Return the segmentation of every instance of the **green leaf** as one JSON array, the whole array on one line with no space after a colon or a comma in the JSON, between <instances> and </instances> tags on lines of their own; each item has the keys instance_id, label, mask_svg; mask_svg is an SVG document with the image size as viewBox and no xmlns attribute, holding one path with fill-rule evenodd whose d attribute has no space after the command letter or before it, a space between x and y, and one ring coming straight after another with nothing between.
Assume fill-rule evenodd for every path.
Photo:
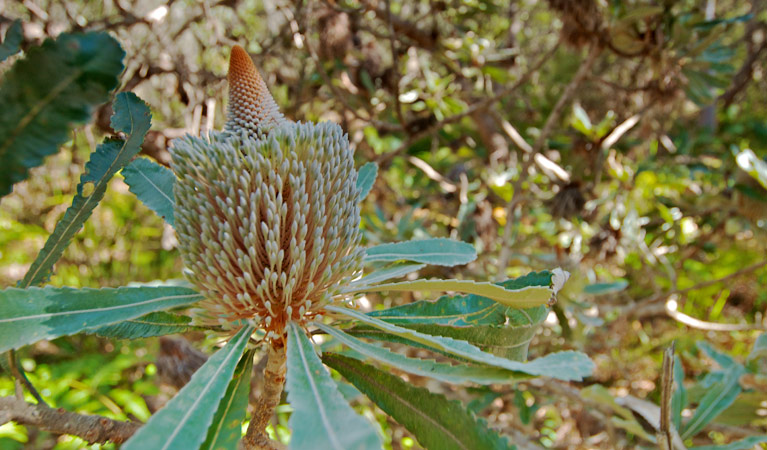
<instances>
[{"instance_id":1,"label":"green leaf","mask_svg":"<svg viewBox=\"0 0 767 450\"><path fill-rule=\"evenodd\" d=\"M400 264L394 266L376 270L368 275L349 283L349 286L368 286L394 278L401 277L419 270L427 265L425 264Z\"/></svg>"},{"instance_id":2,"label":"green leaf","mask_svg":"<svg viewBox=\"0 0 767 450\"><path fill-rule=\"evenodd\" d=\"M429 377L445 382L457 384L468 382L482 384L509 383L517 379L527 377L519 373L493 367L466 364L454 365L437 362L433 360L412 358L392 352L386 348L367 343L337 329L320 323L313 323L319 328L335 338L340 342L362 355L413 374Z\"/></svg>"},{"instance_id":3,"label":"green leaf","mask_svg":"<svg viewBox=\"0 0 767 450\"><path fill-rule=\"evenodd\" d=\"M687 439L695 435L700 431L717 416L734 402L736 398L741 392L741 388L739 382L740 377L745 373L745 369L739 365L733 365L726 370L721 381L716 382L706 390L706 393L700 401L692 417L685 426L681 435L683 439Z\"/></svg>"},{"instance_id":4,"label":"green leaf","mask_svg":"<svg viewBox=\"0 0 767 450\"><path fill-rule=\"evenodd\" d=\"M585 286L583 290L584 294L597 295L602 295L615 293L620 292L624 290L628 287L628 282L623 280L614 282L606 283L596 283Z\"/></svg>"},{"instance_id":5,"label":"green leaf","mask_svg":"<svg viewBox=\"0 0 767 450\"><path fill-rule=\"evenodd\" d=\"M749 352L748 360L754 360L759 358L763 358L767 357L767 333L763 333L758 336L750 353Z\"/></svg>"},{"instance_id":6,"label":"green leaf","mask_svg":"<svg viewBox=\"0 0 767 450\"><path fill-rule=\"evenodd\" d=\"M292 431L291 449L380 449L382 444L372 425L365 419L356 414L340 393L335 383L315 353L312 343L299 326L291 322L288 328L287 369L286 387L288 392L288 400L294 410L288 423Z\"/></svg>"},{"instance_id":7,"label":"green leaf","mask_svg":"<svg viewBox=\"0 0 767 450\"><path fill-rule=\"evenodd\" d=\"M220 404L231 384L236 367L242 356L246 345L255 328L251 325L247 325L240 330L225 346L208 359L204 365L194 374L189 382L159 411L122 446L122 450L169 449L198 449L205 440L214 418L219 408L213 407Z\"/></svg>"},{"instance_id":8,"label":"green leaf","mask_svg":"<svg viewBox=\"0 0 767 450\"><path fill-rule=\"evenodd\" d=\"M137 158L122 170L122 174L129 189L140 201L165 220L169 225L174 226L174 207L175 203L173 189L176 178L171 170L146 158Z\"/></svg>"},{"instance_id":9,"label":"green leaf","mask_svg":"<svg viewBox=\"0 0 767 450\"><path fill-rule=\"evenodd\" d=\"M4 61L10 56L14 55L20 51L20 46L23 40L23 33L21 21L17 19L13 23L7 30L5 37L0 47L0 62Z\"/></svg>"},{"instance_id":10,"label":"green leaf","mask_svg":"<svg viewBox=\"0 0 767 450\"><path fill-rule=\"evenodd\" d=\"M529 286L524 288L513 290L488 282L477 282L469 280L417 280L411 281L382 284L371 286L350 286L342 291L349 293L354 293L384 291L451 291L473 294L491 299L504 305L516 308L530 308L547 304L554 294L553 288L538 286Z\"/></svg>"},{"instance_id":11,"label":"green leaf","mask_svg":"<svg viewBox=\"0 0 767 450\"><path fill-rule=\"evenodd\" d=\"M377 164L373 162L368 162L361 167L358 172L357 184L357 188L360 193L359 197L360 201L364 200L367 196L372 188L377 176L378 168Z\"/></svg>"},{"instance_id":12,"label":"green leaf","mask_svg":"<svg viewBox=\"0 0 767 450\"><path fill-rule=\"evenodd\" d=\"M40 340L60 337L138 317L152 312L191 304L202 299L202 295L191 289L182 287L146 287L131 287L92 289L88 288L79 289L52 287L19 289L10 288L0 291L0 309L3 313L0 319L0 353L12 349L16 349Z\"/></svg>"},{"instance_id":13,"label":"green leaf","mask_svg":"<svg viewBox=\"0 0 767 450\"><path fill-rule=\"evenodd\" d=\"M139 151L145 135L150 126L151 114L146 104L133 93L119 93L113 104L114 113L111 124L113 130L126 133L127 140L108 139L97 148L86 165L77 188L77 193L62 219L58 223L19 286L26 287L39 284L45 281L52 269L54 264L60 257L74 235L78 232L105 194L110 179Z\"/></svg>"},{"instance_id":14,"label":"green leaf","mask_svg":"<svg viewBox=\"0 0 767 450\"><path fill-rule=\"evenodd\" d=\"M480 348L485 351L504 358L517 361L522 361L526 359L530 343L537 332L539 323L533 325L515 326L502 325L498 326L465 326L461 327L451 326L444 326L429 324L408 324L402 326L434 336L442 336L468 342Z\"/></svg>"},{"instance_id":15,"label":"green leaf","mask_svg":"<svg viewBox=\"0 0 767 450\"><path fill-rule=\"evenodd\" d=\"M501 325L506 321L505 312L507 308L492 300L478 295L468 295L466 296L442 296L436 301L419 301L404 305L383 310L371 312L367 314L397 324L420 323L427 324L456 326ZM551 272L543 271L531 273L521 277L504 281L496 284L506 289L515 290L533 286L550 287L552 276ZM543 306L542 311L534 310L522 310L512 309L508 311L513 325L532 325L540 323L546 316L548 309ZM369 276L375 276L376 272Z\"/></svg>"},{"instance_id":16,"label":"green leaf","mask_svg":"<svg viewBox=\"0 0 767 450\"><path fill-rule=\"evenodd\" d=\"M394 335L416 342L432 349L482 364L514 371L519 371L533 375L541 375L564 380L581 380L592 373L594 366L587 356L578 352L562 352L551 354L527 363L513 361L490 354L467 342L440 336L433 336L376 319L354 310L329 305L325 310L341 314Z\"/></svg>"},{"instance_id":17,"label":"green leaf","mask_svg":"<svg viewBox=\"0 0 767 450\"><path fill-rule=\"evenodd\" d=\"M696 344L697 347L718 364L724 369L728 369L737 366L741 366L735 359L728 355L723 353L716 350L712 347L705 341L698 341Z\"/></svg>"},{"instance_id":18,"label":"green leaf","mask_svg":"<svg viewBox=\"0 0 767 450\"><path fill-rule=\"evenodd\" d=\"M684 385L684 371L681 360L678 355L675 355L674 372L674 379L675 387L672 395L671 408L671 414L674 425L677 430L680 430L682 425L682 413L688 402L686 389Z\"/></svg>"},{"instance_id":19,"label":"green leaf","mask_svg":"<svg viewBox=\"0 0 767 450\"><path fill-rule=\"evenodd\" d=\"M459 295L453 296L446 295L441 297L436 301L419 301L383 310L373 311L367 315L400 325L421 323L426 324L458 326L501 325L506 321L505 307L490 299L476 295L463 296Z\"/></svg>"},{"instance_id":20,"label":"green leaf","mask_svg":"<svg viewBox=\"0 0 767 450\"><path fill-rule=\"evenodd\" d=\"M242 423L245 418L249 399L254 353L254 349L245 352L237 367L224 395L220 402L207 436L200 450L236 450L242 435Z\"/></svg>"},{"instance_id":21,"label":"green leaf","mask_svg":"<svg viewBox=\"0 0 767 450\"><path fill-rule=\"evenodd\" d=\"M103 327L89 331L103 337L122 339L132 339L159 336L185 332L196 327L190 325L191 318L162 311L158 311L136 318Z\"/></svg>"},{"instance_id":22,"label":"green leaf","mask_svg":"<svg viewBox=\"0 0 767 450\"><path fill-rule=\"evenodd\" d=\"M460 402L447 400L444 396L431 393L426 389L410 385L398 377L352 359L338 355L329 354L322 357L325 363L336 370L356 387L365 394L385 412L409 430L424 448L445 450L458 449L503 449L512 448L508 440L490 429L486 422L465 409Z\"/></svg>"},{"instance_id":23,"label":"green leaf","mask_svg":"<svg viewBox=\"0 0 767 450\"><path fill-rule=\"evenodd\" d=\"M30 49L24 58L18 60L6 74L0 87L0 104L3 112L0 116L0 197L10 192L13 184L27 178L29 169L40 165L45 157L56 152L59 146L70 139L71 126L89 121L94 107L107 101L111 90L117 86L119 76L123 69L122 61L124 53L117 41L105 32L62 34L56 40L48 39L41 46Z\"/></svg>"},{"instance_id":24,"label":"green leaf","mask_svg":"<svg viewBox=\"0 0 767 450\"><path fill-rule=\"evenodd\" d=\"M690 450L747 450L755 448L758 444L767 442L767 435L761 435L757 436L750 436L738 441L727 444L691 447Z\"/></svg>"},{"instance_id":25,"label":"green leaf","mask_svg":"<svg viewBox=\"0 0 767 450\"><path fill-rule=\"evenodd\" d=\"M364 260L368 262L377 261L393 261L404 260L434 265L451 266L465 264L476 259L476 252L473 246L467 243L441 238L436 238L378 245L367 249Z\"/></svg>"}]
</instances>

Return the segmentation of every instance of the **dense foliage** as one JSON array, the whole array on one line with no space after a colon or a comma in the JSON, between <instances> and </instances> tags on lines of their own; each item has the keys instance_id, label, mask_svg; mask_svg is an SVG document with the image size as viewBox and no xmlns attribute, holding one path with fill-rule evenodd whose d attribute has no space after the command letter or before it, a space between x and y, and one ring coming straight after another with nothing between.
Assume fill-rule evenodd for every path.
<instances>
[{"instance_id":1,"label":"dense foliage","mask_svg":"<svg viewBox=\"0 0 767 450\"><path fill-rule=\"evenodd\" d=\"M319 408L301 391L324 365L338 378L319 377L318 388L339 416L371 432L344 441L376 445L371 418L381 427L384 446L443 448L450 439L437 430L455 430L456 446L498 447L619 448L643 446L749 448L767 440L767 337L767 111L766 107L767 10L757 1L659 2L620 1L438 2L364 0L360 2L172 2L165 7L91 1L2 3L0 62L0 224L1 350L5 351L0 396L11 399L17 387L10 374L27 374L26 400L74 412L149 423L135 437L149 439L184 417L199 435L182 434L178 445L210 447L239 439L238 427L217 434L202 423L242 423L248 400L262 395L264 360L245 351L248 326L236 335L190 323L186 308L200 298L186 283L151 285L154 280L183 279L174 221L170 139L224 127L227 61L232 44L241 43L254 59L286 119L339 123L355 151L367 275L346 289L359 296L360 311L329 306L329 315L346 316L353 328L315 320L312 333L324 335L321 360L298 325L287 326L287 394L268 430L271 438L298 447L319 443L310 412ZM85 441L44 427L20 425L19 420L0 426L0 446L79 448ZM13 318L61 307L62 297L77 304L49 320L14 322ZM548 270L557 266L572 273L551 309L541 305L560 287ZM202 394L223 406L203 418L187 413ZM540 289L533 305L514 291ZM157 336L182 332L189 342ZM156 305L149 309L122 308L137 302ZM364 417L349 411L339 391ZM457 291L437 299L430 291ZM107 304L119 316L98 313ZM323 428L332 444L334 427Z\"/></svg>"}]
</instances>

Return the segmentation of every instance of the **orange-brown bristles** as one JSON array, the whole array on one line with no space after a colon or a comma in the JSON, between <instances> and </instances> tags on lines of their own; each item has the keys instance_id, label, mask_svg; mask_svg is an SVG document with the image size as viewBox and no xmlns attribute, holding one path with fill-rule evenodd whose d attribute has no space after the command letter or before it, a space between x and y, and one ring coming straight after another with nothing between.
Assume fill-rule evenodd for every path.
<instances>
[{"instance_id":1,"label":"orange-brown bristles","mask_svg":"<svg viewBox=\"0 0 767 450\"><path fill-rule=\"evenodd\" d=\"M228 75L229 90L229 104L225 131L231 134L239 135L244 131L250 138L257 138L262 136L272 128L286 121L268 90L267 86L246 51L241 46L234 46L231 51Z\"/></svg>"}]
</instances>

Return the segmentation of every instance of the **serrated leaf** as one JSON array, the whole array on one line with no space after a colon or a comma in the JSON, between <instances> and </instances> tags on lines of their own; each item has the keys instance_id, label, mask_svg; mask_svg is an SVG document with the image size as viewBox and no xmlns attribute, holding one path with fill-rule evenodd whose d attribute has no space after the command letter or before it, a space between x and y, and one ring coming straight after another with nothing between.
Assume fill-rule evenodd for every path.
<instances>
[{"instance_id":1,"label":"serrated leaf","mask_svg":"<svg viewBox=\"0 0 767 450\"><path fill-rule=\"evenodd\" d=\"M359 198L360 201L364 200L367 196L372 188L377 176L378 168L377 164L373 162L368 162L361 167L358 172L357 183L357 188L360 193Z\"/></svg>"},{"instance_id":2,"label":"serrated leaf","mask_svg":"<svg viewBox=\"0 0 767 450\"><path fill-rule=\"evenodd\" d=\"M0 197L10 192L13 184L27 178L29 169L40 165L45 157L56 152L61 144L69 140L72 126L88 122L94 107L107 101L111 90L117 86L119 76L123 69L122 61L124 53L117 41L105 32L84 33L62 33L55 40L47 39L42 46L31 48L23 58L18 60L5 75L0 88L0 174Z\"/></svg>"},{"instance_id":3,"label":"serrated leaf","mask_svg":"<svg viewBox=\"0 0 767 450\"><path fill-rule=\"evenodd\" d=\"M401 277L419 270L427 265L425 264L402 264L377 270L359 279L351 281L348 286L369 286L394 278Z\"/></svg>"},{"instance_id":4,"label":"serrated leaf","mask_svg":"<svg viewBox=\"0 0 767 450\"><path fill-rule=\"evenodd\" d=\"M180 287L131 287L92 289L88 288L80 289L53 287L33 288L10 288L0 291L0 308L3 312L0 322L0 352L18 348L45 339L50 339L77 333L81 331L115 323L144 315L156 311L192 304L202 299L202 295L191 289Z\"/></svg>"},{"instance_id":5,"label":"serrated leaf","mask_svg":"<svg viewBox=\"0 0 767 450\"><path fill-rule=\"evenodd\" d=\"M399 337L422 344L429 348L482 364L514 371L519 371L534 375L541 375L564 380L581 380L592 373L594 365L585 354L569 351L550 354L527 363L508 360L483 351L479 348L467 342L453 339L448 337L434 336L385 322L366 315L358 311L334 306L327 306L325 310L341 314Z\"/></svg>"},{"instance_id":6,"label":"serrated leaf","mask_svg":"<svg viewBox=\"0 0 767 450\"><path fill-rule=\"evenodd\" d=\"M628 282L623 280L614 282L598 283L590 284L584 287L583 292L587 294L594 295L602 295L615 293L620 292L624 290L628 287Z\"/></svg>"},{"instance_id":7,"label":"serrated leaf","mask_svg":"<svg viewBox=\"0 0 767 450\"><path fill-rule=\"evenodd\" d=\"M368 315L398 324L417 323L458 326L493 325L502 325L506 319L505 315L506 307L488 298L472 294L465 296L443 296L435 301L419 301L404 305L368 313ZM542 287L551 286L552 272L544 271L531 273L521 277L504 281L496 284L506 289L515 290L533 286ZM545 319L548 309L544 307L541 315L537 309L518 312L514 309L509 310L509 314L512 319L512 325L529 325L536 324Z\"/></svg>"},{"instance_id":8,"label":"serrated leaf","mask_svg":"<svg viewBox=\"0 0 767 450\"><path fill-rule=\"evenodd\" d=\"M343 397L327 371L315 353L312 343L306 336L300 327L291 322L288 327L287 374L286 388L288 392L288 400L294 410L288 423L292 431L291 448L296 449L380 449L382 444L372 425L365 419L356 414Z\"/></svg>"},{"instance_id":9,"label":"serrated leaf","mask_svg":"<svg viewBox=\"0 0 767 450\"><path fill-rule=\"evenodd\" d=\"M255 328L251 325L247 325L240 330L225 346L210 357L181 390L122 446L122 450L137 450L156 449L160 450L177 449L198 449L205 439L217 410L213 405L219 405L229 386L236 367L242 356L246 345Z\"/></svg>"},{"instance_id":10,"label":"serrated leaf","mask_svg":"<svg viewBox=\"0 0 767 450\"><path fill-rule=\"evenodd\" d=\"M228 386L226 392L220 402L205 441L199 450L235 450L242 435L242 423L245 418L249 401L253 361L255 350L246 351L238 364L233 377Z\"/></svg>"},{"instance_id":11,"label":"serrated leaf","mask_svg":"<svg viewBox=\"0 0 767 450\"><path fill-rule=\"evenodd\" d=\"M60 257L72 238L81 228L105 194L110 179L138 152L151 123L151 116L148 106L134 94L129 93L119 93L113 104L112 129L126 133L127 140L108 139L93 152L77 187L77 193L63 217L57 224L53 232L31 266L19 287L26 287L42 283L47 278L55 263Z\"/></svg>"},{"instance_id":12,"label":"serrated leaf","mask_svg":"<svg viewBox=\"0 0 767 450\"><path fill-rule=\"evenodd\" d=\"M176 178L171 170L146 158L137 158L125 167L121 173L130 191L142 202L170 225L174 227L174 210L175 202L173 188Z\"/></svg>"},{"instance_id":13,"label":"serrated leaf","mask_svg":"<svg viewBox=\"0 0 767 450\"><path fill-rule=\"evenodd\" d=\"M122 339L133 339L167 335L171 334L180 333L197 328L190 325L191 319L190 317L159 311L135 318L89 331L103 337Z\"/></svg>"},{"instance_id":14,"label":"serrated leaf","mask_svg":"<svg viewBox=\"0 0 767 450\"><path fill-rule=\"evenodd\" d=\"M704 446L691 447L690 450L747 450L756 448L757 444L763 443L767 443L767 435L760 435L758 436L750 436L740 440L727 444Z\"/></svg>"},{"instance_id":15,"label":"serrated leaf","mask_svg":"<svg viewBox=\"0 0 767 450\"><path fill-rule=\"evenodd\" d=\"M512 447L508 440L490 429L486 422L465 409L460 402L447 400L444 396L432 393L426 389L413 386L394 376L350 358L332 354L322 357L325 363L336 370L388 414L412 433L423 447L442 450L461 449L507 449Z\"/></svg>"},{"instance_id":16,"label":"serrated leaf","mask_svg":"<svg viewBox=\"0 0 767 450\"><path fill-rule=\"evenodd\" d=\"M476 252L473 246L463 242L440 238L436 238L378 245L367 249L364 261L368 262L377 261L394 261L403 260L435 265L450 266L465 264L476 259Z\"/></svg>"},{"instance_id":17,"label":"serrated leaf","mask_svg":"<svg viewBox=\"0 0 767 450\"><path fill-rule=\"evenodd\" d=\"M402 325L419 323L428 324L458 326L494 325L501 325L506 321L505 307L497 302L487 298L475 295L457 295L453 296L445 295L434 301L423 300L408 304L368 313L369 316L376 317L389 322Z\"/></svg>"},{"instance_id":18,"label":"serrated leaf","mask_svg":"<svg viewBox=\"0 0 767 450\"><path fill-rule=\"evenodd\" d=\"M488 298L505 305L516 308L530 308L547 304L555 293L550 287L530 286L519 289L507 289L502 286L487 282L477 282L470 280L416 280L410 281L382 284L371 286L350 286L342 291L346 293L356 293L382 291L451 291L477 295Z\"/></svg>"},{"instance_id":19,"label":"serrated leaf","mask_svg":"<svg viewBox=\"0 0 767 450\"><path fill-rule=\"evenodd\" d=\"M538 330L538 324L514 327L505 325L497 326L465 326L461 327L451 326L444 326L429 324L408 324L404 327L435 336L443 336L471 343L484 351L488 352L500 357L516 361L524 361L527 357L529 345Z\"/></svg>"},{"instance_id":20,"label":"serrated leaf","mask_svg":"<svg viewBox=\"0 0 767 450\"><path fill-rule=\"evenodd\" d=\"M700 401L692 417L683 428L682 439L688 439L696 434L734 402L737 397L741 392L741 388L739 382L740 377L745 371L744 367L737 365L733 365L725 371L722 380L716 382L706 390L706 393Z\"/></svg>"},{"instance_id":21,"label":"serrated leaf","mask_svg":"<svg viewBox=\"0 0 767 450\"><path fill-rule=\"evenodd\" d=\"M314 323L314 325L361 355L371 358L388 365L413 374L429 377L445 382L457 384L468 382L480 384L508 383L518 379L527 377L519 373L493 367L466 364L454 365L441 363L428 359L411 358L391 351L386 348L367 343L337 329L323 324Z\"/></svg>"},{"instance_id":22,"label":"serrated leaf","mask_svg":"<svg viewBox=\"0 0 767 450\"><path fill-rule=\"evenodd\" d=\"M20 46L23 40L23 33L21 21L17 19L12 24L7 30L5 37L0 47L0 62L4 61L10 56L14 55L20 51Z\"/></svg>"}]
</instances>

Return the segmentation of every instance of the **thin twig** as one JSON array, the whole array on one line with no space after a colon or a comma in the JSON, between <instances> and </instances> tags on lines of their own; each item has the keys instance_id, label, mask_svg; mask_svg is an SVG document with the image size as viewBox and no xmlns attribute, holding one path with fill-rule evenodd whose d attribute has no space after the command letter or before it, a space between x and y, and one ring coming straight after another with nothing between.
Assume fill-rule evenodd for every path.
<instances>
[{"instance_id":1,"label":"thin twig","mask_svg":"<svg viewBox=\"0 0 767 450\"><path fill-rule=\"evenodd\" d=\"M565 107L569 102L597 59L602 49L597 43L592 43L589 53L551 111L546 121L527 158L518 172L518 176L513 185L512 196L506 207L506 219L498 264L498 272L496 276L498 280L505 279L505 269L511 257L514 222L513 215L522 198L521 191L522 184L526 181L528 172L535 159L535 155L543 150L547 140Z\"/></svg>"},{"instance_id":2,"label":"thin twig","mask_svg":"<svg viewBox=\"0 0 767 450\"><path fill-rule=\"evenodd\" d=\"M423 130L412 135L395 150L380 155L375 161L381 166L385 166L393 159L405 151L415 142L438 131L449 124L458 122L464 118L473 114L478 111L484 110L514 92L528 81L558 49L558 45L555 45L548 51L523 75L515 83L500 90L494 95L490 97L486 97L474 103L469 107L460 113L450 116Z\"/></svg>"},{"instance_id":3,"label":"thin twig","mask_svg":"<svg viewBox=\"0 0 767 450\"><path fill-rule=\"evenodd\" d=\"M669 291L656 294L639 301L625 309L616 320L627 319L635 316L643 310L660 311L651 307L653 304L665 299L675 294L682 295L695 290L701 289L742 276L758 270L767 266L767 260L764 260L717 279L705 281L683 289L676 289Z\"/></svg>"},{"instance_id":4,"label":"thin twig","mask_svg":"<svg viewBox=\"0 0 767 450\"><path fill-rule=\"evenodd\" d=\"M33 404L11 397L1 397L0 402L0 424L12 421L22 425L32 426L56 434L64 434L77 436L92 444L111 442L118 444L124 442L134 434L142 424L138 422L122 422L95 415L83 415L59 409L54 409L41 404Z\"/></svg>"},{"instance_id":5,"label":"thin twig","mask_svg":"<svg viewBox=\"0 0 767 450\"><path fill-rule=\"evenodd\" d=\"M392 57L392 62L395 79L393 93L395 104L395 110L398 120L403 127L405 123L401 102L399 98L400 94L400 87L401 75L399 69L399 56L396 47L390 0L385 0L385 2L387 13L387 19L389 34L389 40Z\"/></svg>"}]
</instances>

